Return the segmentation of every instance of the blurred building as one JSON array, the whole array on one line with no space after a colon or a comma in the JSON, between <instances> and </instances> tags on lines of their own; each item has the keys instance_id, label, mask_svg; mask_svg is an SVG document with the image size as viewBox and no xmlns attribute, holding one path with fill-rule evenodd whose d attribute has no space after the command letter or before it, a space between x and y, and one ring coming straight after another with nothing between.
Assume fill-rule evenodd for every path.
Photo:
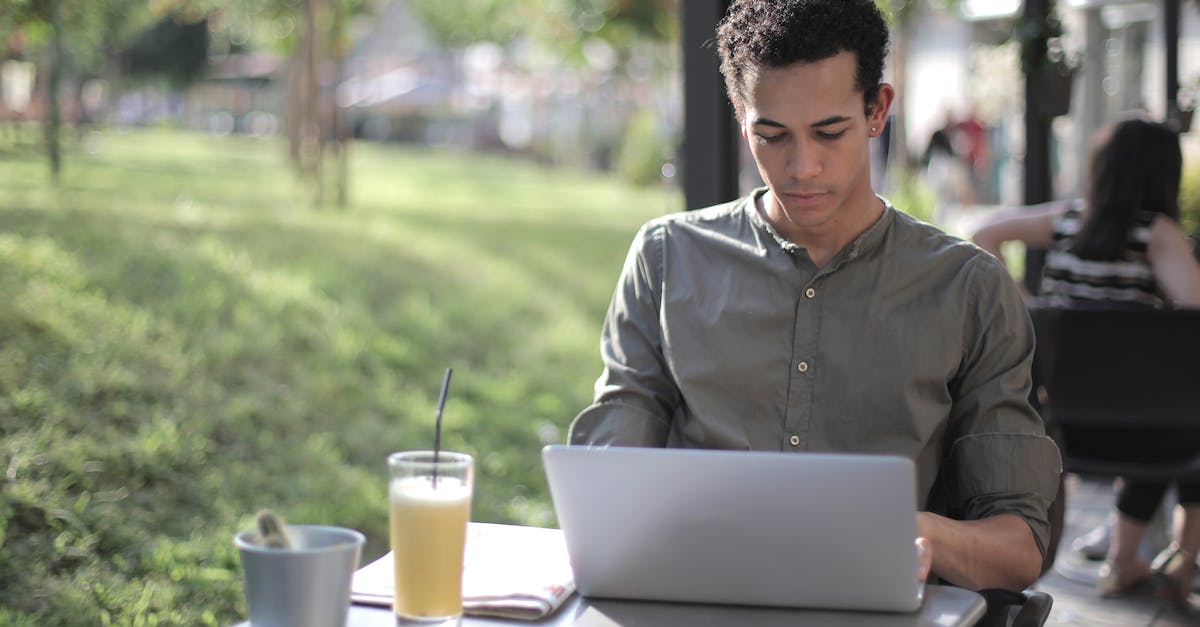
<instances>
[{"instance_id":1,"label":"blurred building","mask_svg":"<svg viewBox=\"0 0 1200 627\"><path fill-rule=\"evenodd\" d=\"M280 116L282 111L285 60L278 55L265 53L248 53L225 56L211 59L206 77L188 90L184 118L186 126L218 133L235 133L268 136L277 134L280 130Z\"/></svg>"},{"instance_id":2,"label":"blurred building","mask_svg":"<svg viewBox=\"0 0 1200 627\"><path fill-rule=\"evenodd\" d=\"M369 20L356 24L353 47L346 61L344 82L336 86L336 103L346 111L348 123L354 136L374 140L395 140L423 142L438 142L454 136L464 124L455 111L454 102L456 86L461 80L454 54L436 45L405 2L394 0L385 4Z\"/></svg>"},{"instance_id":3,"label":"blurred building","mask_svg":"<svg viewBox=\"0 0 1200 627\"><path fill-rule=\"evenodd\" d=\"M964 0L957 15L935 11L920 3L913 19L908 57L908 78L900 104L907 124L907 148L910 154L920 154L948 114L962 120L972 111L987 125L993 150L998 203L1019 204L1023 131L1023 84L1016 43L1001 43L1012 31L1012 22L1021 10L1022 0ZM1088 143L1093 132L1123 113L1139 110L1156 119L1166 119L1166 29L1163 0L1059 0L1058 11L1064 25L1066 48L1078 54L1082 64L1074 80L1069 114L1055 119L1053 166L1058 195L1074 193L1081 183ZM1180 2L1178 72L1185 99L1189 88L1200 90L1200 13L1195 2ZM1183 137L1189 153L1200 155L1200 135L1195 128Z\"/></svg>"}]
</instances>

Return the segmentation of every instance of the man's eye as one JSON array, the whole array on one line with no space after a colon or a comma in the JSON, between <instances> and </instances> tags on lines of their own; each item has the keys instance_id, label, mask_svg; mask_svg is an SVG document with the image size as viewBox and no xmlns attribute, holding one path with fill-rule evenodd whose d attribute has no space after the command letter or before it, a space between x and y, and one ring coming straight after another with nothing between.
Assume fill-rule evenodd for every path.
<instances>
[{"instance_id":1,"label":"man's eye","mask_svg":"<svg viewBox=\"0 0 1200 627\"><path fill-rule=\"evenodd\" d=\"M757 134L759 140L765 143L774 143L779 141L783 139L784 134L769 135Z\"/></svg>"},{"instance_id":2,"label":"man's eye","mask_svg":"<svg viewBox=\"0 0 1200 627\"><path fill-rule=\"evenodd\" d=\"M845 134L846 129L834 132L818 131L817 134L821 139L831 140L839 138Z\"/></svg>"}]
</instances>

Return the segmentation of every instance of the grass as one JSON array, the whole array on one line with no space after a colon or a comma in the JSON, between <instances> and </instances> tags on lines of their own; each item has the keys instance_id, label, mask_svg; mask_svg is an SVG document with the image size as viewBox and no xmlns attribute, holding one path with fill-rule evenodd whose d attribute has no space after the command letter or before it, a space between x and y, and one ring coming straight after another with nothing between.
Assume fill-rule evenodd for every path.
<instances>
[{"instance_id":1,"label":"grass","mask_svg":"<svg viewBox=\"0 0 1200 627\"><path fill-rule=\"evenodd\" d=\"M597 332L628 244L641 221L683 207L677 193L629 188L609 178L439 150L355 145L352 149L352 209L312 208L283 161L283 147L274 141L157 131L92 134L70 148L62 182L53 186L33 146L0 144L0 406L0 625L228 625L246 615L233 534L251 526L255 510L270 506L291 521L354 526L368 535L365 560L386 551L385 457L390 451L431 447L434 407L444 367L456 369L444 420L444 446L476 455L478 467L474 520L554 524L537 452L544 442L562 441L570 418L589 401L599 368Z\"/></svg>"}]
</instances>

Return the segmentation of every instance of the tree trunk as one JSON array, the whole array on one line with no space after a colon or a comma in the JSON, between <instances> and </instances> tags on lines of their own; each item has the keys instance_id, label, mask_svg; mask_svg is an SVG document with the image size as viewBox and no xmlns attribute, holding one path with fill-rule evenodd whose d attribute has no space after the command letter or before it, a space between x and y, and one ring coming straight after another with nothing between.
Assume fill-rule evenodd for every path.
<instances>
[{"instance_id":1,"label":"tree trunk","mask_svg":"<svg viewBox=\"0 0 1200 627\"><path fill-rule=\"evenodd\" d=\"M337 207L344 209L348 206L348 169L347 140L342 111L337 102L337 88L344 81L346 46L344 28L342 0L330 0L332 7L332 50L334 65L334 74L329 96L332 149L336 163L336 185Z\"/></svg>"},{"instance_id":2,"label":"tree trunk","mask_svg":"<svg viewBox=\"0 0 1200 627\"><path fill-rule=\"evenodd\" d=\"M305 0L304 11L304 33L302 39L303 63L302 100L303 101L300 131L300 143L301 169L303 176L310 178L314 186L314 204L319 205L323 196L323 186L321 162L323 144L320 121L319 84L316 65L317 51L317 0Z\"/></svg>"},{"instance_id":3,"label":"tree trunk","mask_svg":"<svg viewBox=\"0 0 1200 627\"><path fill-rule=\"evenodd\" d=\"M303 172L301 157L301 130L303 122L302 94L303 74L303 51L299 45L293 51L288 64L286 91L287 95L284 106L284 126L288 144L288 154L289 160L297 176L301 176Z\"/></svg>"},{"instance_id":4,"label":"tree trunk","mask_svg":"<svg viewBox=\"0 0 1200 627\"><path fill-rule=\"evenodd\" d=\"M104 91L99 122L103 125L112 124L117 118L122 91L121 86L121 51L123 47L120 41L119 32L120 24L124 17L121 11L106 11L106 22L102 45L104 56L102 74Z\"/></svg>"},{"instance_id":5,"label":"tree trunk","mask_svg":"<svg viewBox=\"0 0 1200 627\"><path fill-rule=\"evenodd\" d=\"M61 119L59 99L59 89L61 78L63 57L61 13L60 3L64 0L51 0L51 26L52 36L48 67L46 86L47 91L46 108L43 116L44 122L46 147L52 176L56 183L59 180L62 166L60 137L61 133Z\"/></svg>"}]
</instances>

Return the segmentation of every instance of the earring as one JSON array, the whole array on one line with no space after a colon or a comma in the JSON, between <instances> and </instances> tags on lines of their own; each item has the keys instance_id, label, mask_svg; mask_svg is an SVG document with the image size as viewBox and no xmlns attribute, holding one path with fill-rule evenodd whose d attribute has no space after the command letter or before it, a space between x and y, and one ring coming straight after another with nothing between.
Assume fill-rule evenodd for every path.
<instances>
[{"instance_id":1,"label":"earring","mask_svg":"<svg viewBox=\"0 0 1200 627\"><path fill-rule=\"evenodd\" d=\"M871 132L876 132L876 127L871 127Z\"/></svg>"}]
</instances>

